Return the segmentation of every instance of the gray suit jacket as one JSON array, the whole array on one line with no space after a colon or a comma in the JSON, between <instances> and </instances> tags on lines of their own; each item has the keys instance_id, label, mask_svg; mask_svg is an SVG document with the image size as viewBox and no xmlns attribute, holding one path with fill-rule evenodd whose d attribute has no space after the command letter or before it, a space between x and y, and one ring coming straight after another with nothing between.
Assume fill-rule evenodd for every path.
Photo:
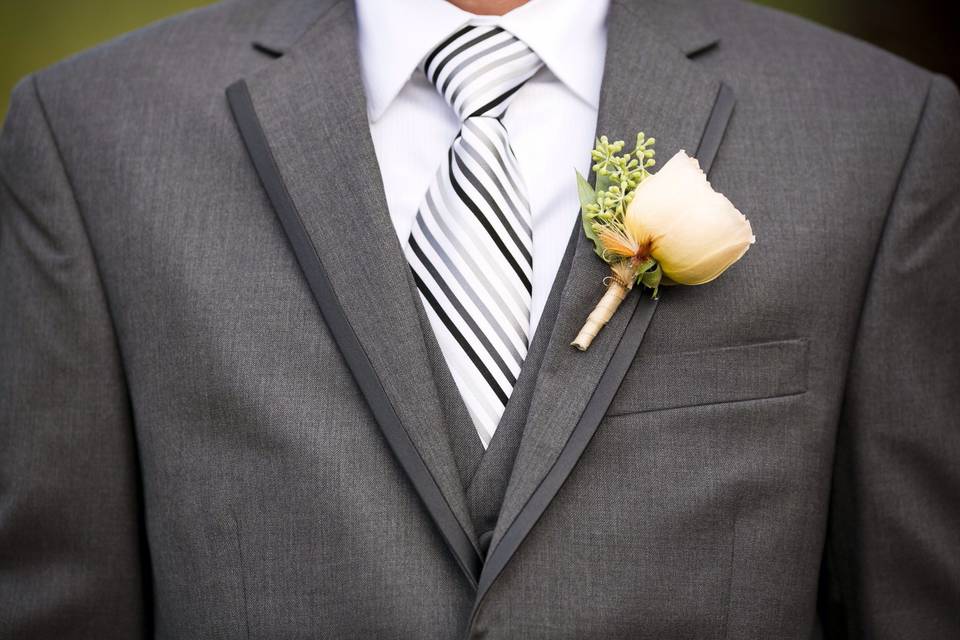
<instances>
[{"instance_id":1,"label":"gray suit jacket","mask_svg":"<svg viewBox=\"0 0 960 640\"><path fill-rule=\"evenodd\" d=\"M750 216L759 243L714 284L665 290L659 303L633 294L586 354L567 346L599 295L604 268L583 239L574 240L568 277L557 282L557 310L488 556L481 558L428 356L430 341L387 210L367 123L356 53L355 14L350 0L233 0L150 27L29 77L15 90L0 147L0 638L943 638L960 636L960 98L952 83L861 43L775 12L731 0L614 0L598 131L627 140L640 128L657 137L660 154L700 149L715 185Z\"/></svg>"}]
</instances>

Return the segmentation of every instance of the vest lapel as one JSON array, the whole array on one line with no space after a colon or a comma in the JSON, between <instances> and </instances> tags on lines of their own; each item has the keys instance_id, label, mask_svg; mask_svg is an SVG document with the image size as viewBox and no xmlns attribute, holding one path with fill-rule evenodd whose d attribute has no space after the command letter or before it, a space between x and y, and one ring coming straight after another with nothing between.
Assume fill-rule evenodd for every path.
<instances>
[{"instance_id":1,"label":"vest lapel","mask_svg":"<svg viewBox=\"0 0 960 640\"><path fill-rule=\"evenodd\" d=\"M638 291L629 296L586 353L577 351L569 344L602 293L602 281L610 269L595 256L592 245L580 232L571 269L561 295L557 318L537 381L526 426L478 588L477 606L556 494L588 444L635 354L658 303ZM598 121L598 132L630 143L639 129L657 138L658 156L663 162L680 149L695 150L706 167L712 161L733 107L732 94L686 57L716 43L703 31L696 30L696 15L680 15L679 5L657 3L655 11L644 11L648 4L613 0L608 18L608 46ZM681 46L663 35L672 33L681 40Z\"/></svg>"},{"instance_id":2,"label":"vest lapel","mask_svg":"<svg viewBox=\"0 0 960 640\"><path fill-rule=\"evenodd\" d=\"M479 555L460 477L453 459L437 389L431 372L410 271L390 220L368 124L357 53L355 13L351 2L333 2L303 35L284 52L266 41L295 27L288 15L268 21L270 28L256 48L283 56L228 89L228 98L244 142L324 318L387 441L468 580L475 585L479 574Z\"/></svg>"},{"instance_id":3,"label":"vest lapel","mask_svg":"<svg viewBox=\"0 0 960 640\"><path fill-rule=\"evenodd\" d=\"M561 292L565 287L578 237L580 233L578 224L572 233L526 357L521 372L490 445L480 460L479 464L466 486L468 503L473 517L481 552L485 554L492 536L526 423L540 368L552 334ZM571 210L571 215L578 213Z\"/></svg>"}]
</instances>

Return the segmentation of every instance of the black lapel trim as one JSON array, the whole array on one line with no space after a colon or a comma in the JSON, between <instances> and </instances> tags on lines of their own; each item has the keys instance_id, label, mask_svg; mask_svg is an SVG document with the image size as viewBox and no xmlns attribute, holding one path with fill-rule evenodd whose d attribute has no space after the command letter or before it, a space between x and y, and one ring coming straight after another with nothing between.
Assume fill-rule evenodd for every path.
<instances>
[{"instance_id":1,"label":"black lapel trim","mask_svg":"<svg viewBox=\"0 0 960 640\"><path fill-rule=\"evenodd\" d=\"M637 306L619 343L576 426L556 461L488 557L480 577L473 615L475 615L484 596L558 492L585 450L596 431L635 356L656 308L656 301L645 296ZM721 84L695 155L705 173L709 174L733 110L735 100L731 89L726 84Z\"/></svg>"},{"instance_id":2,"label":"black lapel trim","mask_svg":"<svg viewBox=\"0 0 960 640\"><path fill-rule=\"evenodd\" d=\"M424 462L406 432L385 390L335 294L334 289L283 181L258 118L246 83L242 80L227 88L227 98L250 158L286 234L324 320L383 433L391 450L410 480L470 584L475 588L480 575L481 559L472 542L457 520Z\"/></svg>"},{"instance_id":3,"label":"black lapel trim","mask_svg":"<svg viewBox=\"0 0 960 640\"><path fill-rule=\"evenodd\" d=\"M709 175L712 166L721 143L734 107L735 99L732 89L728 85L721 83L708 123L703 133L695 156L698 160L704 172Z\"/></svg>"},{"instance_id":4,"label":"black lapel trim","mask_svg":"<svg viewBox=\"0 0 960 640\"><path fill-rule=\"evenodd\" d=\"M253 42L252 46L255 50L268 56L275 59L283 56L283 52L273 48L269 47L269 46L259 42Z\"/></svg>"}]
</instances>

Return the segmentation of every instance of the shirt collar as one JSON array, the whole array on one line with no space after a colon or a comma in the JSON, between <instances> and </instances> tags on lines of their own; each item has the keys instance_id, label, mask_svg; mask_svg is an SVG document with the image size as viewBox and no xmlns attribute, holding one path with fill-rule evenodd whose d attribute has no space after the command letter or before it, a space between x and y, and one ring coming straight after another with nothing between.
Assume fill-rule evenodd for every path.
<instances>
[{"instance_id":1,"label":"shirt collar","mask_svg":"<svg viewBox=\"0 0 960 640\"><path fill-rule=\"evenodd\" d=\"M499 25L522 40L537 53L551 72L582 100L597 109L606 47L606 17L609 0L532 0L503 16L476 16L460 9L445 0L406 0L400 1L356 0L359 31L359 51L370 121L376 121L381 117L429 51L455 31L470 21Z\"/></svg>"}]
</instances>

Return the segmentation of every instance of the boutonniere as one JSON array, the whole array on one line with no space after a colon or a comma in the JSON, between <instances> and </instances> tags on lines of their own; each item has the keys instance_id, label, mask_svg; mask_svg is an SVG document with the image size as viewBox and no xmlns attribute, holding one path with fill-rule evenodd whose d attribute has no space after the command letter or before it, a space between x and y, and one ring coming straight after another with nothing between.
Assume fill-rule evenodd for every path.
<instances>
[{"instance_id":1,"label":"boutonniere","mask_svg":"<svg viewBox=\"0 0 960 640\"><path fill-rule=\"evenodd\" d=\"M595 183L592 187L578 171L577 177L584 233L594 242L597 255L611 267L611 273L604 281L606 291L571 345L584 351L635 285L646 287L656 299L663 285L699 285L712 281L743 256L755 239L749 222L725 196L713 190L697 160L680 151L655 173L647 171L655 165L654 138L647 138L640 132L633 152L623 153L624 141L609 142L604 135L597 142L592 154Z\"/></svg>"}]
</instances>

